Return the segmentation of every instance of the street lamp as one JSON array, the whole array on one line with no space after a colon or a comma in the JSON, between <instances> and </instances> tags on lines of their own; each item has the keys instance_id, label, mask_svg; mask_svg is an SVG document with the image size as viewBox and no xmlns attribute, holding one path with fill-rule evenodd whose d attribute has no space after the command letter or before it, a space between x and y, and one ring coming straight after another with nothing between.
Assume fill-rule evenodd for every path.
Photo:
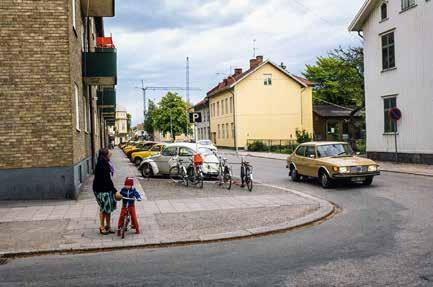
<instances>
[{"instance_id":1,"label":"street lamp","mask_svg":"<svg viewBox=\"0 0 433 287\"><path fill-rule=\"evenodd\" d=\"M238 152L237 140L236 123L236 103L236 97L234 92L234 88L230 88L228 91L232 94L233 98L233 124L234 122L233 133L234 147L237 155ZM234 84L236 81L236 80L232 75L228 75L223 73L215 73L218 75L223 75L228 77L232 79Z\"/></svg>"}]
</instances>

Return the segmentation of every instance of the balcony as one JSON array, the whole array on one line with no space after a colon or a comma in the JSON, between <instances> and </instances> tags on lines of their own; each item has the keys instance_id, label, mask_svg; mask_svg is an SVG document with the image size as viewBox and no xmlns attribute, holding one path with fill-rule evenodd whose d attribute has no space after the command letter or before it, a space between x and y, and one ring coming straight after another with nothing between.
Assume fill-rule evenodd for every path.
<instances>
[{"instance_id":1,"label":"balcony","mask_svg":"<svg viewBox=\"0 0 433 287\"><path fill-rule=\"evenodd\" d=\"M97 103L98 107L103 108L114 108L116 105L116 91L115 89L110 87L111 88L101 88L101 89L97 91Z\"/></svg>"},{"instance_id":2,"label":"balcony","mask_svg":"<svg viewBox=\"0 0 433 287\"><path fill-rule=\"evenodd\" d=\"M96 48L94 52L83 52L82 54L83 76L85 83L89 85L112 86L117 85L117 53L115 48Z\"/></svg>"},{"instance_id":3,"label":"balcony","mask_svg":"<svg viewBox=\"0 0 433 287\"><path fill-rule=\"evenodd\" d=\"M81 3L82 16L95 17L114 17L115 15L115 0L82 0Z\"/></svg>"}]
</instances>

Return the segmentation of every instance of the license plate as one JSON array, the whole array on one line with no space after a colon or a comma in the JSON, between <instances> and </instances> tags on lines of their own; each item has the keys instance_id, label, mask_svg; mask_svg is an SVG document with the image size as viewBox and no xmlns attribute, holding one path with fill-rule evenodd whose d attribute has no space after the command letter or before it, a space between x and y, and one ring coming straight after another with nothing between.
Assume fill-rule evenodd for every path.
<instances>
[{"instance_id":1,"label":"license plate","mask_svg":"<svg viewBox=\"0 0 433 287\"><path fill-rule=\"evenodd\" d=\"M352 183L353 182L358 182L363 181L367 178L363 177L353 177L355 178L351 178Z\"/></svg>"}]
</instances>

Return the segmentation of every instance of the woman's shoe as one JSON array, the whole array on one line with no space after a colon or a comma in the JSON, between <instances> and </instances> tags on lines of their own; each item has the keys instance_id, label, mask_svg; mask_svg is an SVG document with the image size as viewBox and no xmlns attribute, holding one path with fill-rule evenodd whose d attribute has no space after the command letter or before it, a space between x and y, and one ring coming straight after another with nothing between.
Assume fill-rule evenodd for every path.
<instances>
[{"instance_id":1,"label":"woman's shoe","mask_svg":"<svg viewBox=\"0 0 433 287\"><path fill-rule=\"evenodd\" d=\"M99 228L99 231L101 235L106 235L110 233L108 232L103 228Z\"/></svg>"},{"instance_id":2,"label":"woman's shoe","mask_svg":"<svg viewBox=\"0 0 433 287\"><path fill-rule=\"evenodd\" d=\"M109 227L105 227L105 229L108 235L109 234L113 234L116 232L114 231Z\"/></svg>"}]
</instances>

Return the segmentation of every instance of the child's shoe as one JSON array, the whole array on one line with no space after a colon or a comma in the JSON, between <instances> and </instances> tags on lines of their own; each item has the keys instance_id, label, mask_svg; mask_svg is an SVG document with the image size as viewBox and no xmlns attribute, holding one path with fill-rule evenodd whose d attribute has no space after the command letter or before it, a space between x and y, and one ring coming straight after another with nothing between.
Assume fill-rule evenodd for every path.
<instances>
[{"instance_id":1,"label":"child's shoe","mask_svg":"<svg viewBox=\"0 0 433 287\"><path fill-rule=\"evenodd\" d=\"M117 231L117 236L121 236L121 230L119 228Z\"/></svg>"}]
</instances>

